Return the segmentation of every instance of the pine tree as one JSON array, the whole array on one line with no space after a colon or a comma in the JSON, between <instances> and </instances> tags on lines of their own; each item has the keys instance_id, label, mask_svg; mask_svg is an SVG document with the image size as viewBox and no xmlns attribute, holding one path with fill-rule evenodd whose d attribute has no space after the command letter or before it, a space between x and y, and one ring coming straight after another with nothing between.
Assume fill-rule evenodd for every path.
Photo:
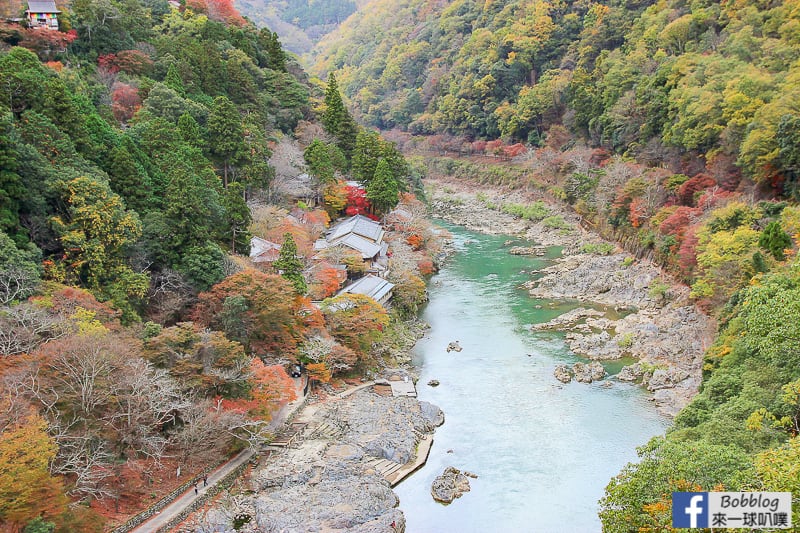
<instances>
[{"instance_id":1,"label":"pine tree","mask_svg":"<svg viewBox=\"0 0 800 533\"><path fill-rule=\"evenodd\" d=\"M399 184L388 163L385 159L380 159L377 165L373 178L367 187L367 197L376 209L381 213L386 213L396 206L399 200Z\"/></svg>"},{"instance_id":2,"label":"pine tree","mask_svg":"<svg viewBox=\"0 0 800 533\"><path fill-rule=\"evenodd\" d=\"M347 112L345 108L339 92L337 80L334 73L330 73L327 86L325 92L324 102L325 106L321 119L323 126L328 133L334 136L338 137L338 129L343 117Z\"/></svg>"},{"instance_id":3,"label":"pine tree","mask_svg":"<svg viewBox=\"0 0 800 533\"><path fill-rule=\"evenodd\" d=\"M231 252L247 255L250 251L250 234L247 229L252 221L251 214L244 197L244 185L235 181L229 185L222 195L222 203L226 213L226 217L230 239Z\"/></svg>"},{"instance_id":4,"label":"pine tree","mask_svg":"<svg viewBox=\"0 0 800 533\"><path fill-rule=\"evenodd\" d=\"M287 71L285 54L281 46L277 32L272 32L269 41L268 53L269 55L269 68L276 71L285 72Z\"/></svg>"},{"instance_id":5,"label":"pine tree","mask_svg":"<svg viewBox=\"0 0 800 533\"><path fill-rule=\"evenodd\" d=\"M296 291L301 295L307 293L307 285L302 273L303 265L298 256L298 252L296 244L291 233L284 233L284 241L280 249L279 258L273 263L275 269L279 271L284 278L291 282Z\"/></svg>"},{"instance_id":6,"label":"pine tree","mask_svg":"<svg viewBox=\"0 0 800 533\"><path fill-rule=\"evenodd\" d=\"M131 153L119 146L112 149L108 156L109 162L108 172L110 177L110 185L113 191L120 195L125 201L127 207L136 211L141 214L147 211L152 205L152 188L149 177L144 169L134 158Z\"/></svg>"},{"instance_id":7,"label":"pine tree","mask_svg":"<svg viewBox=\"0 0 800 533\"><path fill-rule=\"evenodd\" d=\"M21 177L17 172L19 165L19 156L14 137L14 129L12 123L12 116L10 112L5 112L0 117L0 231L5 231L20 244L24 243L27 239L19 224L19 214L22 202L26 195L26 190Z\"/></svg>"},{"instance_id":8,"label":"pine tree","mask_svg":"<svg viewBox=\"0 0 800 533\"><path fill-rule=\"evenodd\" d=\"M327 145L318 139L314 139L305 150L303 154L311 175L323 183L332 183L335 179L333 162L331 161L330 152Z\"/></svg>"}]
</instances>

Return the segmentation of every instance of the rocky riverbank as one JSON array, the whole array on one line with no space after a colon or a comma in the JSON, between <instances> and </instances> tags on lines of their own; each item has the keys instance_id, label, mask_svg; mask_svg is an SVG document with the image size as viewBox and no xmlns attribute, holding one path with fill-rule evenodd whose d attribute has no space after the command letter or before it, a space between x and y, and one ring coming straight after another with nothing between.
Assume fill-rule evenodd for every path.
<instances>
[{"instance_id":1,"label":"rocky riverbank","mask_svg":"<svg viewBox=\"0 0 800 533\"><path fill-rule=\"evenodd\" d=\"M591 360L610 360L630 356L640 361L626 367L614 378L625 381L639 381L653 393L653 400L662 413L673 417L696 394L700 385L703 354L714 338L715 324L689 301L688 288L672 282L653 264L637 261L617 248L607 255L583 253L587 245L609 245L597 236L580 228L578 217L555 206L550 207L553 215L560 216L568 227L554 228L543 222L527 221L487 207L487 205L524 204L533 201L520 192L488 191L482 187L480 198L473 186L453 181L431 181L433 211L438 217L473 230L493 234L505 233L518 236L541 246L563 246L562 256L546 268L534 273L526 287L534 298L576 300L586 302L586 307L572 311L536 328L566 331L566 341L572 352Z\"/></svg>"},{"instance_id":2,"label":"rocky riverbank","mask_svg":"<svg viewBox=\"0 0 800 533\"><path fill-rule=\"evenodd\" d=\"M255 468L250 477L249 490L229 495L189 524L192 531L226 531L257 532L270 531L293 532L323 531L328 532L344 531L366 533L402 532L406 529L403 513L397 507L399 502L386 478L386 465L405 464L413 459L420 439L427 438L444 420L442 411L432 404L407 397L381 396L368 387L342 398L337 397L306 406L294 420L294 424L305 424L296 441L284 449L273 449L271 455Z\"/></svg>"}]
</instances>

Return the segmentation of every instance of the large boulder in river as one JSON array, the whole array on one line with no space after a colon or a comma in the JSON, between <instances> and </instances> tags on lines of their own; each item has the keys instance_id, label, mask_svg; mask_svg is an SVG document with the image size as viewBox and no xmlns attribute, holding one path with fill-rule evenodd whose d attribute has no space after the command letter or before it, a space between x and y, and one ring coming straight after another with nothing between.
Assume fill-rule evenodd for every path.
<instances>
[{"instance_id":1,"label":"large boulder in river","mask_svg":"<svg viewBox=\"0 0 800 533\"><path fill-rule=\"evenodd\" d=\"M433 499L438 502L446 504L450 503L455 499L460 497L466 492L470 491L470 486L468 477L478 477L467 472L463 472L453 467L447 467L441 475L436 477L432 483L431 492Z\"/></svg>"},{"instance_id":2,"label":"large boulder in river","mask_svg":"<svg viewBox=\"0 0 800 533\"><path fill-rule=\"evenodd\" d=\"M589 364L592 381L597 381L602 379L606 376L606 372L604 368L601 363L595 361Z\"/></svg>"},{"instance_id":3,"label":"large boulder in river","mask_svg":"<svg viewBox=\"0 0 800 533\"><path fill-rule=\"evenodd\" d=\"M560 364L555 367L554 372L554 377L563 383L569 383L572 379L572 375L569 368L566 364Z\"/></svg>"},{"instance_id":4,"label":"large boulder in river","mask_svg":"<svg viewBox=\"0 0 800 533\"><path fill-rule=\"evenodd\" d=\"M436 427L441 426L444 422L444 412L437 406L425 401L419 401L419 405L420 411L424 419Z\"/></svg>"},{"instance_id":5,"label":"large boulder in river","mask_svg":"<svg viewBox=\"0 0 800 533\"><path fill-rule=\"evenodd\" d=\"M462 348L457 340L452 342L450 342L446 350L448 353L452 351L461 352Z\"/></svg>"},{"instance_id":6,"label":"large boulder in river","mask_svg":"<svg viewBox=\"0 0 800 533\"><path fill-rule=\"evenodd\" d=\"M583 383L590 383L601 379L607 374L601 363L595 361L589 364L581 363L575 363L572 368L576 380Z\"/></svg>"}]
</instances>

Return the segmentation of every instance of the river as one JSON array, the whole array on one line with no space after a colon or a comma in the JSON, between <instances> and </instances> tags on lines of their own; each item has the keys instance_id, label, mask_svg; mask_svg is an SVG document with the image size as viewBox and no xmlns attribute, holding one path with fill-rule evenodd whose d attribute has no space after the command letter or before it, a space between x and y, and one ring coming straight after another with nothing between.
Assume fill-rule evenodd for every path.
<instances>
[{"instance_id":1,"label":"river","mask_svg":"<svg viewBox=\"0 0 800 533\"><path fill-rule=\"evenodd\" d=\"M668 421L656 413L645 392L635 386L615 382L611 388L577 383L562 385L552 376L555 364L580 361L564 345L561 333L531 333L530 324L547 321L576 305L534 300L518 286L530 278L530 270L540 267L546 259L510 255L504 242L511 237L476 234L455 226L446 226L452 232L457 253L433 279L429 289L430 301L422 315L432 328L416 345L414 356L420 371L419 398L437 404L445 413L445 423L436 432L427 465L395 488L407 521L407 533L482 532L599 532L598 503L610 478L637 455L634 449L665 430ZM471 481L471 491L447 506L436 503L429 494L432 480L450 465L479 475ZM448 342L458 340L464 351L446 353ZM442 382L437 388L425 385L431 378ZM607 367L612 372L619 370L619 364Z\"/></svg>"}]
</instances>

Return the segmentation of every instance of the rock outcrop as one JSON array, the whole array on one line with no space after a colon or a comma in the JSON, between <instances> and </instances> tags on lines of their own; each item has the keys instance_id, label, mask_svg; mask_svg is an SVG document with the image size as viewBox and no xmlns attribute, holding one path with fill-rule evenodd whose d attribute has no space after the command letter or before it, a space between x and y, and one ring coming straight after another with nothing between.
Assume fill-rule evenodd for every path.
<instances>
[{"instance_id":1,"label":"rock outcrop","mask_svg":"<svg viewBox=\"0 0 800 533\"><path fill-rule=\"evenodd\" d=\"M545 256L547 252L547 247L536 246L526 247L520 246L516 246L509 249L509 253L512 255L520 255Z\"/></svg>"},{"instance_id":2,"label":"rock outcrop","mask_svg":"<svg viewBox=\"0 0 800 533\"><path fill-rule=\"evenodd\" d=\"M297 445L273 453L269 460L255 469L250 478L253 493L229 498L204 515L196 530L233 531L233 517L246 517L249 521L238 530L253 533L264 531L301 532L313 531L379 533L405 530L404 514L397 507L399 503L388 482L375 468L377 458L404 464L413 458L420 433L429 433L445 419L442 411L433 404L406 397L383 397L364 389L340 400L308 408L313 414L308 427Z\"/></svg>"},{"instance_id":3,"label":"rock outcrop","mask_svg":"<svg viewBox=\"0 0 800 533\"><path fill-rule=\"evenodd\" d=\"M569 367L565 364L560 364L555 367L554 372L554 377L563 383L567 383L571 382L572 378L572 374Z\"/></svg>"},{"instance_id":4,"label":"rock outcrop","mask_svg":"<svg viewBox=\"0 0 800 533\"><path fill-rule=\"evenodd\" d=\"M477 476L468 472L463 472L451 466L446 468L443 473L435 478L431 487L431 493L434 500L441 503L448 504L460 497L466 492L470 491L469 477L477 478Z\"/></svg>"},{"instance_id":5,"label":"rock outcrop","mask_svg":"<svg viewBox=\"0 0 800 533\"><path fill-rule=\"evenodd\" d=\"M598 362L594 362L587 364L578 362L573 364L572 370L574 374L576 381L583 383L592 383L593 381L597 381L603 378L606 373L602 365Z\"/></svg>"},{"instance_id":6,"label":"rock outcrop","mask_svg":"<svg viewBox=\"0 0 800 533\"><path fill-rule=\"evenodd\" d=\"M625 254L606 256L582 254L563 258L543 270L544 277L526 284L532 296L545 299L560 298L583 300L609 308L607 312L578 308L543 324L534 326L534 330L558 329L567 331L565 342L574 353L592 360L610 360L633 356L641 361L644 365L627 367L618 376L621 381L641 381L652 393L657 406L662 413L673 416L695 396L701 382L703 353L712 340L715 328L714 323L689 302L688 289L676 285L665 290L659 269L644 262L625 264ZM642 368L662 368L664 372L644 372Z\"/></svg>"}]
</instances>

